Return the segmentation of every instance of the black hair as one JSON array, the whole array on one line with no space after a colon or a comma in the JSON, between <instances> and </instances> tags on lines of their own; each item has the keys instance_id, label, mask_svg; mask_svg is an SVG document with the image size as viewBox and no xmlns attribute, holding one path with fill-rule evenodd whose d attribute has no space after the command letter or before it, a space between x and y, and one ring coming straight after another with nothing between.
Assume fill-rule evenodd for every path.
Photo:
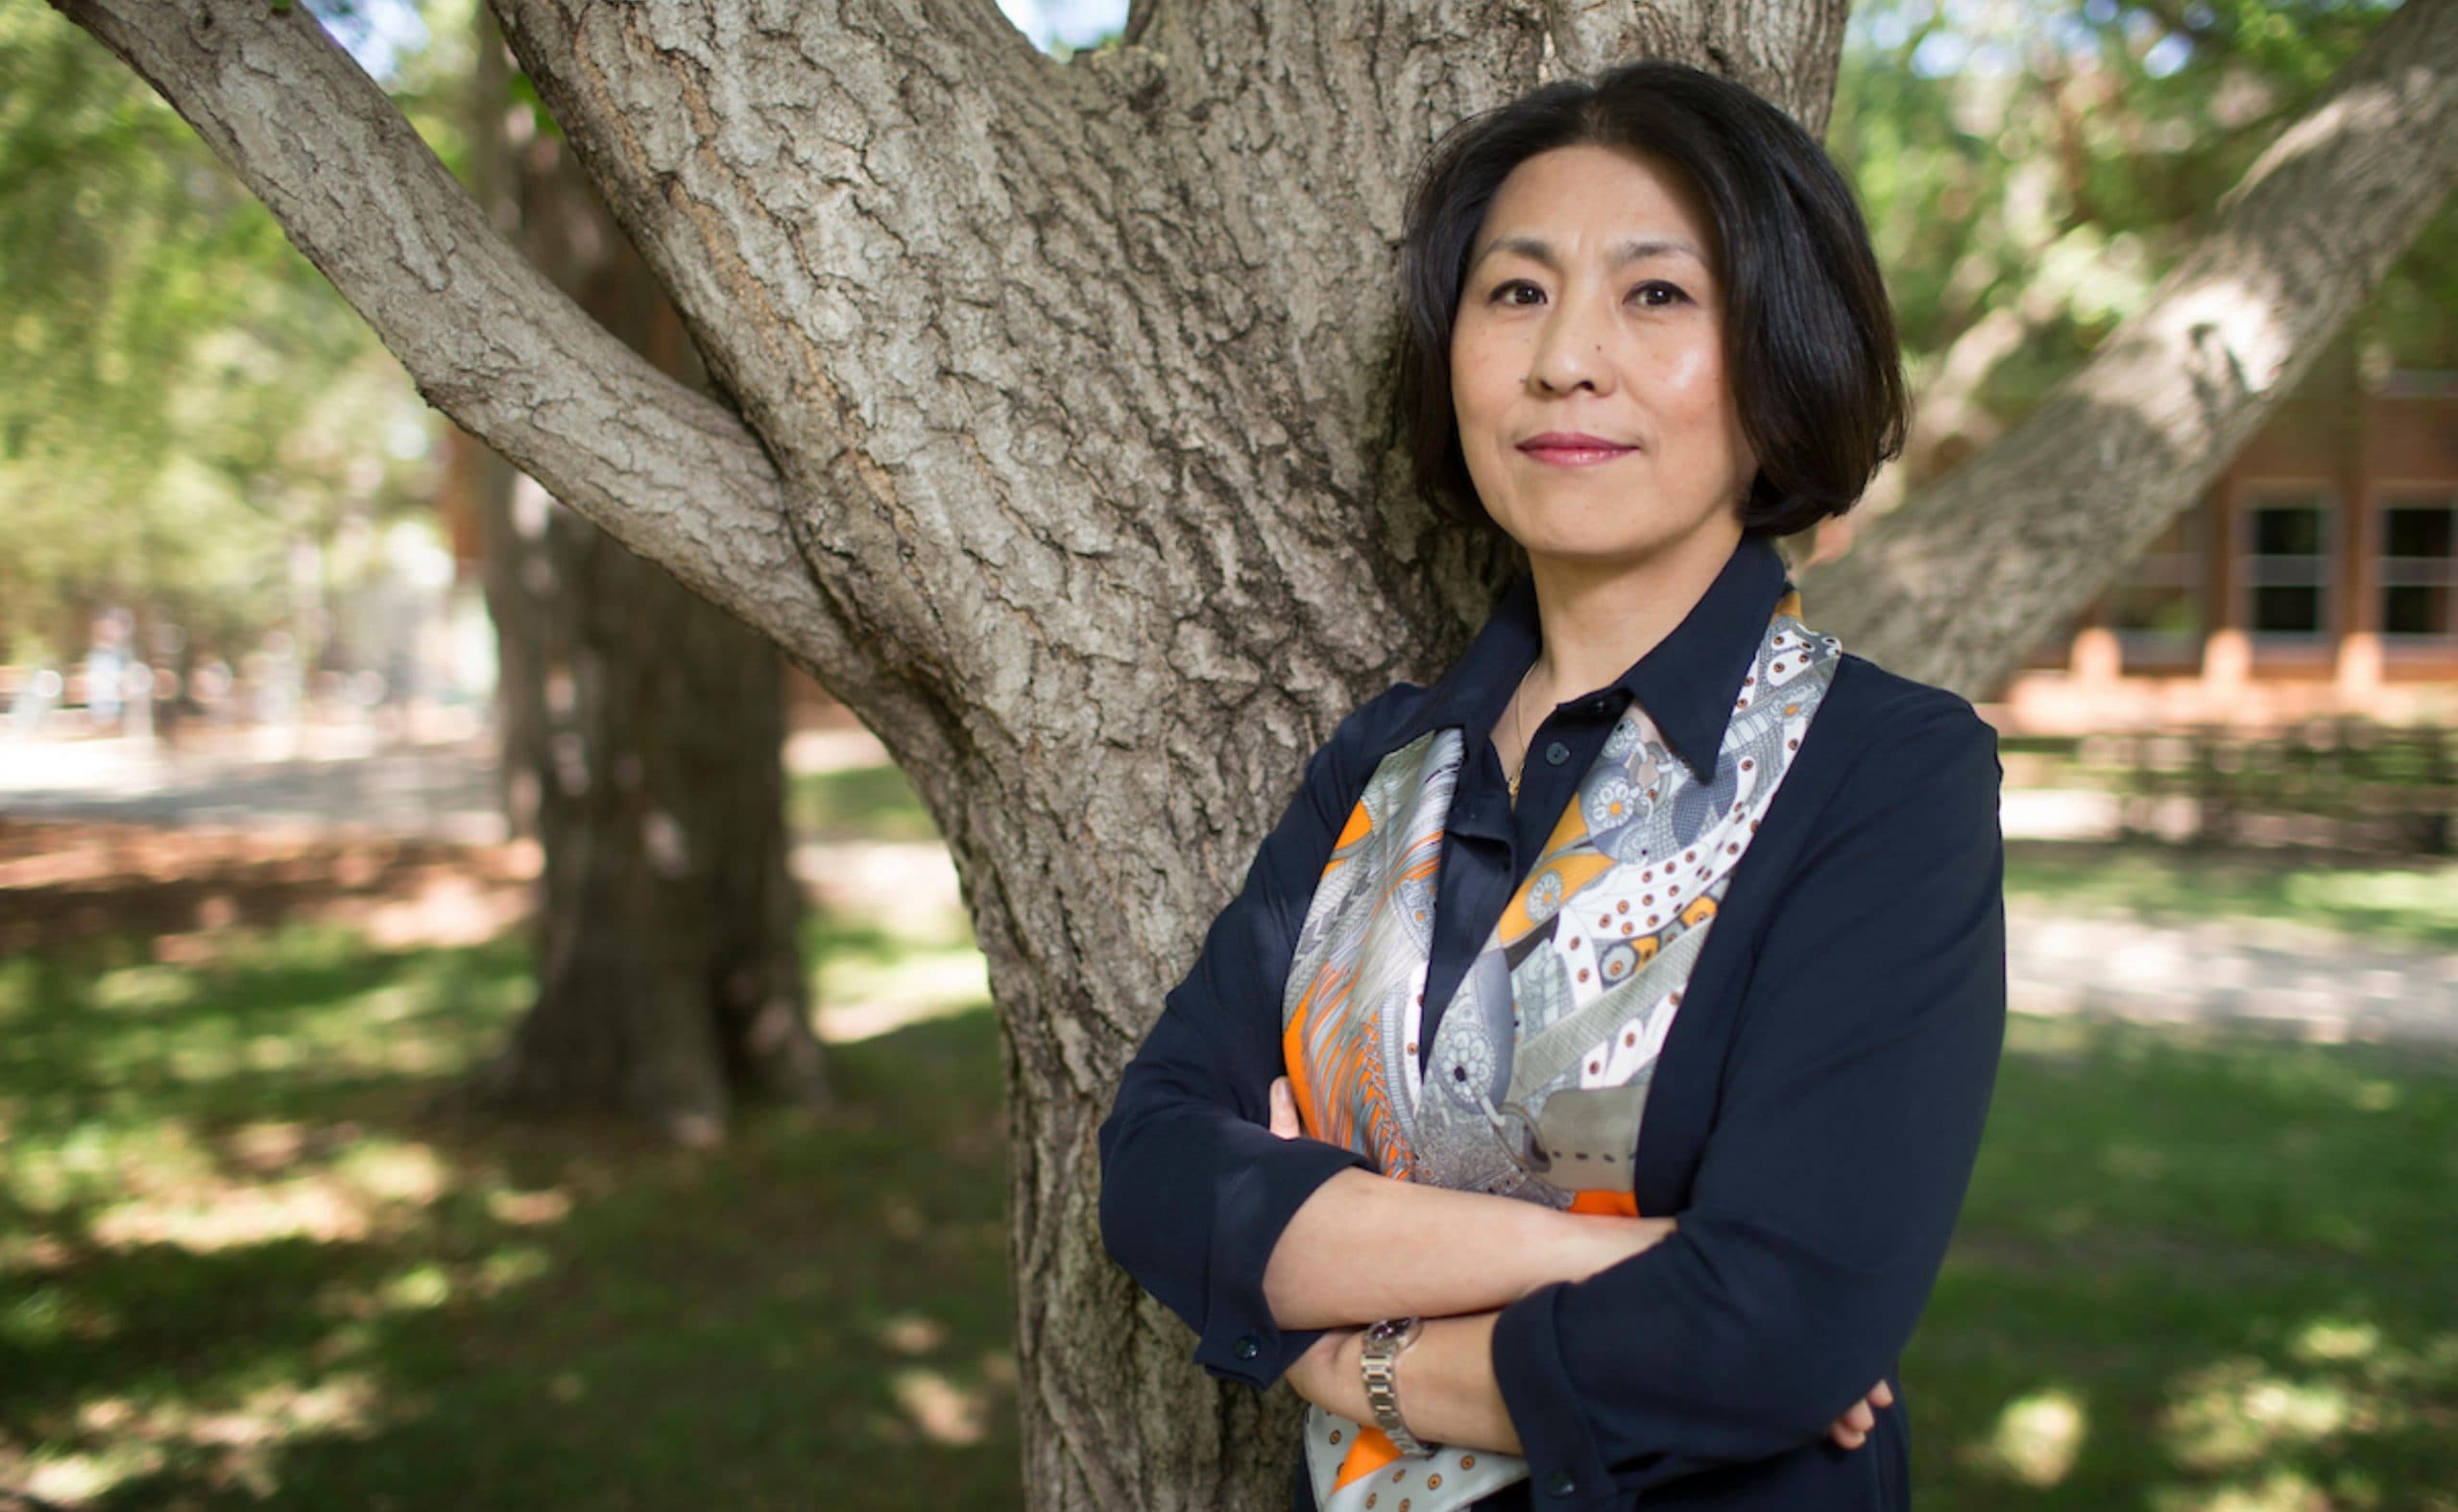
<instances>
[{"instance_id":1,"label":"black hair","mask_svg":"<svg viewBox=\"0 0 2458 1512\"><path fill-rule=\"evenodd\" d=\"M1616 67L1589 81L1558 81L1461 123L1434 146L1410 194L1401 263L1408 316L1401 372L1401 417L1410 427L1414 486L1429 502L1457 519L1486 521L1460 451L1451 393L1450 346L1473 240L1504 180L1522 161L1552 149L1589 144L1631 152L1684 174L1714 222L1718 280L1724 292L1724 357L1742 429L1761 467L1740 513L1745 533L1788 536L1853 506L1881 464L1901 453L1909 402L1892 310L1864 220L1844 179L1818 142L1784 111L1742 85L1690 66L1653 59Z\"/></svg>"}]
</instances>

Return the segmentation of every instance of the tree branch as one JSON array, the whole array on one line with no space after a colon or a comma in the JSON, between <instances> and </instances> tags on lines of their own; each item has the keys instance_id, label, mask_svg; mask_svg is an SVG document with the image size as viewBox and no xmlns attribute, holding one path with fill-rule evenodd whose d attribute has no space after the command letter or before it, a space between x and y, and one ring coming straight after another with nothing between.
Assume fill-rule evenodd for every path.
<instances>
[{"instance_id":1,"label":"tree branch","mask_svg":"<svg viewBox=\"0 0 2458 1512\"><path fill-rule=\"evenodd\" d=\"M390 101L301 7L133 0L54 0L150 83L272 210L291 239L364 317L432 403L624 543L815 665L833 667L852 658L789 540L778 473L737 417L658 372L604 330L510 247Z\"/></svg>"},{"instance_id":2,"label":"tree branch","mask_svg":"<svg viewBox=\"0 0 2458 1512\"><path fill-rule=\"evenodd\" d=\"M1837 78L1847 5L1789 0L1720 0L1706 5L1695 0L1545 0L1558 73L1587 74L1641 58L1671 58L1720 73L1777 103L1815 136L1823 137Z\"/></svg>"},{"instance_id":3,"label":"tree branch","mask_svg":"<svg viewBox=\"0 0 2458 1512\"><path fill-rule=\"evenodd\" d=\"M1374 34L1370 15L1283 0L1156 9L1144 46L1084 53L1063 66L1038 54L983 0L759 8L708 0L597 6L564 0L493 0L510 42L620 220L681 308L713 374L777 460L814 577L870 638L903 647L909 680L952 705L1032 698L1030 683L986 675L1051 634L1055 599L1090 606L1082 650L1108 665L1124 646L1169 642L1191 602L1215 603L1292 564L1324 611L1320 627L1259 615L1237 626L1239 664L1288 665L1288 643L1310 635L1346 668L1314 688L1341 703L1349 675L1391 657L1321 563L1377 526L1380 372L1394 324L1390 275L1406 173L1442 112L1406 70L1439 74L1426 36ZM1234 549L1216 524L1150 505L1169 496L1239 500ZM1291 55L1266 69L1231 66L1270 26ZM1189 577L1155 595L1135 565L1158 555ZM1423 132L1390 130L1384 98Z\"/></svg>"},{"instance_id":4,"label":"tree branch","mask_svg":"<svg viewBox=\"0 0 2458 1512\"><path fill-rule=\"evenodd\" d=\"M1995 444L1884 517L1844 556L1800 578L1811 612L1857 651L1906 674L1977 696L2000 683L2056 617L2097 595L2206 486L2300 379L2332 335L2369 297L2458 180L2458 0L2411 0L2382 26L2316 106L2283 132L2223 201L2214 228L2089 360Z\"/></svg>"}]
</instances>

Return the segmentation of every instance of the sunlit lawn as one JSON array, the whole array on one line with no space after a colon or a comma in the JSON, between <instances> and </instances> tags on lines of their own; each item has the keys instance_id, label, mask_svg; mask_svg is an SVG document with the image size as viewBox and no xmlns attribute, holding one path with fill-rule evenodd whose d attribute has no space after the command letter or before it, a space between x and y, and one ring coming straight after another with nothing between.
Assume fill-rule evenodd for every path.
<instances>
[{"instance_id":1,"label":"sunlit lawn","mask_svg":"<svg viewBox=\"0 0 2458 1512\"><path fill-rule=\"evenodd\" d=\"M1955 1248L1904 1370L1913 1404L1916 1474L1931 1504L1955 1508L2119 1507L2255 1509L2458 1507L2458 1262L2452 1261L2450 1199L2458 1190L2458 1058L2374 1046L2310 1046L2016 1017L1989 1129Z\"/></svg>"},{"instance_id":2,"label":"sunlit lawn","mask_svg":"<svg viewBox=\"0 0 2458 1512\"><path fill-rule=\"evenodd\" d=\"M2293 922L2364 936L2386 946L2458 951L2458 859L2389 855L2320 857L2308 852L2218 848L2204 851L2147 842L2099 846L2015 839L2008 844L2007 886L2010 899L2085 910L2116 910L2157 922L2185 923L2215 917Z\"/></svg>"},{"instance_id":3,"label":"sunlit lawn","mask_svg":"<svg viewBox=\"0 0 2458 1512\"><path fill-rule=\"evenodd\" d=\"M225 930L201 965L154 965L144 940L91 940L68 954L0 963L0 1505L17 1489L70 1506L966 1508L1014 1506L1020 1498L1001 1210L1004 1162L997 1026L976 1007L834 1047L841 1107L816 1121L756 1116L717 1154L663 1154L604 1126L544 1133L422 1116L423 1094L495 1044L523 1002L520 946L381 953L338 929ZM1962 1235L1905 1368L1921 1506L1951 1508L2458 1509L2458 1273L2446 1236L2458 1180L2458 1062L2407 1051L2203 1039L2135 1027L2017 1019ZM946 980L961 943L815 922L809 942L831 998L892 996ZM2143 876L2129 906L2189 906L2210 879ZM2071 895L2109 882L2079 858L2057 873ZM857 797L893 807L900 785L876 781ZM845 785L802 800L858 808Z\"/></svg>"},{"instance_id":4,"label":"sunlit lawn","mask_svg":"<svg viewBox=\"0 0 2458 1512\"><path fill-rule=\"evenodd\" d=\"M841 1107L811 1124L770 1116L713 1157L659 1153L604 1127L549 1134L420 1119L424 1089L494 1044L521 1004L524 961L515 946L379 955L332 931L297 928L229 940L222 963L197 971L13 959L0 972L0 1486L77 1506L523 1507L1005 1507L1015 1500L1014 1377L1004 1267L1002 1116L994 1026L980 1008L834 1049ZM814 950L878 955L880 937L813 933Z\"/></svg>"}]
</instances>

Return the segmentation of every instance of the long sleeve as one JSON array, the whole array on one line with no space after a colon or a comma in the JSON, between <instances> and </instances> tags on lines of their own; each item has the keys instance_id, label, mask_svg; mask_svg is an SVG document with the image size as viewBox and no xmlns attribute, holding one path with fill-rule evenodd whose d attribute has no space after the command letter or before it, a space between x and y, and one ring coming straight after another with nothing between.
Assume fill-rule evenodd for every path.
<instances>
[{"instance_id":1,"label":"long sleeve","mask_svg":"<svg viewBox=\"0 0 2458 1512\"><path fill-rule=\"evenodd\" d=\"M1624 1506L1630 1495L1714 1465L1769 1458L1817 1442L1833 1420L1892 1368L1927 1302L1970 1179L2002 1045L2005 1007L2003 865L1994 733L1963 701L1931 693L1856 756L1767 921L1742 993L1715 1116L1676 1236L1579 1284L1545 1286L1503 1310L1492 1346L1497 1383L1526 1447L1540 1507Z\"/></svg>"},{"instance_id":2,"label":"long sleeve","mask_svg":"<svg viewBox=\"0 0 2458 1512\"><path fill-rule=\"evenodd\" d=\"M1405 684L1359 708L1309 761L1300 789L1261 847L1239 894L1215 920L1190 974L1166 997L1162 1014L1127 1068L1099 1134L1101 1238L1113 1259L1198 1334L1193 1358L1216 1376L1267 1389L1321 1332L1279 1330L1263 1294L1264 1268L1291 1215L1323 1181L1344 1167L1373 1168L1362 1155L1312 1138L1279 1139L1268 1128L1268 1086L1281 1072L1281 1008L1289 962L1316 880L1372 765L1374 735L1417 689Z\"/></svg>"}]
</instances>

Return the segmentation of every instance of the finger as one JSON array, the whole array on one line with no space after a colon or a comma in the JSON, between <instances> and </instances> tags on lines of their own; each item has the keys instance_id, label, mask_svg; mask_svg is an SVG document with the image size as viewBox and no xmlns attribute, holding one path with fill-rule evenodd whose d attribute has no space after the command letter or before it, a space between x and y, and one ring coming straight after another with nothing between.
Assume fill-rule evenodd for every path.
<instances>
[{"instance_id":1,"label":"finger","mask_svg":"<svg viewBox=\"0 0 2458 1512\"><path fill-rule=\"evenodd\" d=\"M1296 1138L1302 1131L1290 1083L1287 1077L1281 1077L1272 1082L1270 1092L1270 1132L1277 1137L1286 1139Z\"/></svg>"},{"instance_id":2,"label":"finger","mask_svg":"<svg viewBox=\"0 0 2458 1512\"><path fill-rule=\"evenodd\" d=\"M1850 1450L1858 1449L1866 1440L1866 1435L1848 1428L1839 1420L1830 1429L1830 1435L1839 1446Z\"/></svg>"},{"instance_id":3,"label":"finger","mask_svg":"<svg viewBox=\"0 0 2458 1512\"><path fill-rule=\"evenodd\" d=\"M1894 1403L1894 1396L1889 1383L1882 1380L1871 1389L1868 1400L1880 1408L1891 1407Z\"/></svg>"},{"instance_id":4,"label":"finger","mask_svg":"<svg viewBox=\"0 0 2458 1512\"><path fill-rule=\"evenodd\" d=\"M1865 1401L1848 1409L1843 1421L1856 1433L1865 1434L1873 1429L1875 1419L1873 1410Z\"/></svg>"}]
</instances>

